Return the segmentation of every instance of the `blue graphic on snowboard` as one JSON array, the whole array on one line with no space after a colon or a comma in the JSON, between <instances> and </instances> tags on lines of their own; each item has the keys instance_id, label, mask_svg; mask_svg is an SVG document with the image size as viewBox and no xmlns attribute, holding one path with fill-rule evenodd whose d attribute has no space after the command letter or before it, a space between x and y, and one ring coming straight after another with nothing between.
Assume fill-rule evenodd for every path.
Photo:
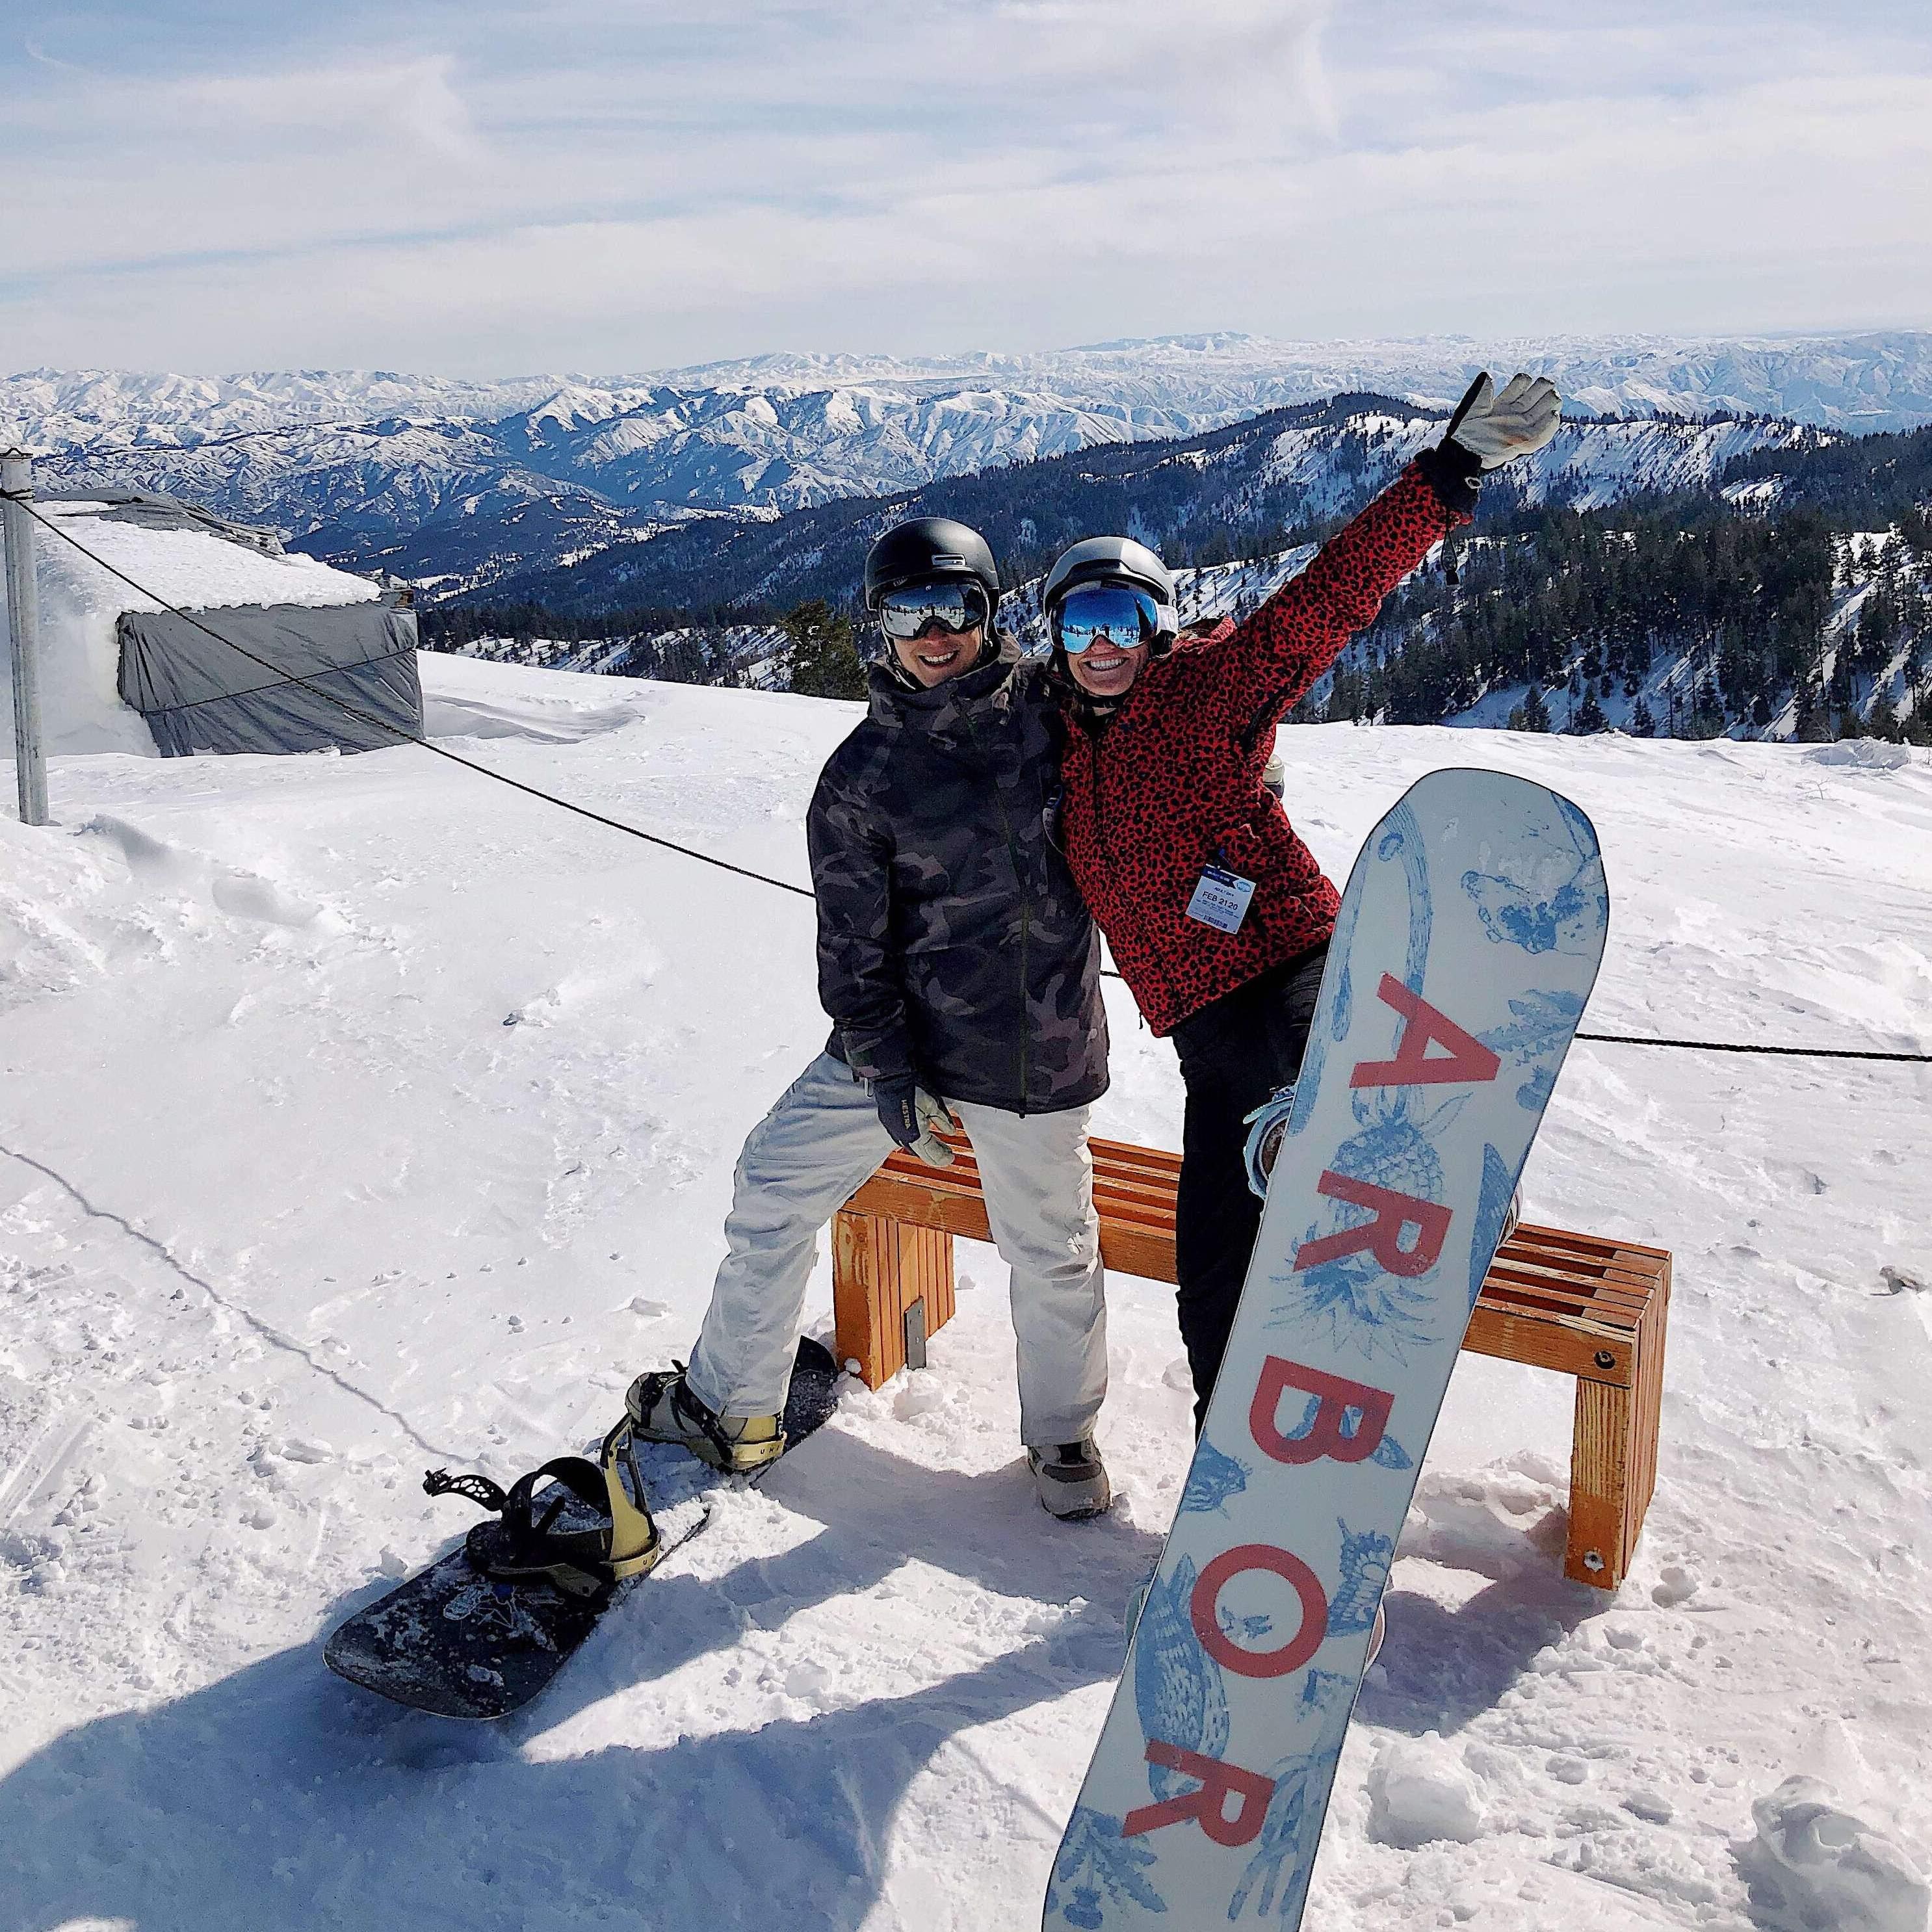
<instances>
[{"instance_id":1,"label":"blue graphic on snowboard","mask_svg":"<svg viewBox=\"0 0 1932 1932\"><path fill-rule=\"evenodd\" d=\"M1510 870L1498 876L1472 869L1462 874L1462 888L1474 904L1487 937L1492 943L1513 944L1532 954L1553 951L1582 956L1599 950L1608 918L1608 890L1593 830L1586 817L1568 800L1557 800L1566 838L1563 850L1550 854L1541 849L1550 840L1528 841L1528 850L1514 855Z\"/></svg>"},{"instance_id":2,"label":"blue graphic on snowboard","mask_svg":"<svg viewBox=\"0 0 1932 1932\"><path fill-rule=\"evenodd\" d=\"M1228 1357L1106 1726L1052 1872L1046 1922L1105 1932L1263 1922L1288 1932L1300 1926L1367 1642L1422 1454L1535 1130L1584 1008L1607 928L1608 894L1589 821L1544 788L1498 774L1455 770L1424 778L1370 835L1344 892L1322 992L1268 1187L1270 1202ZM1408 1043L1419 1000L1467 1034L1445 1066L1438 1022ZM1278 1390L1275 1413L1255 1420L1263 1390ZM1468 1070L1470 1037L1496 1057ZM1393 1060L1411 1084L1388 1084Z\"/></svg>"},{"instance_id":3,"label":"blue graphic on snowboard","mask_svg":"<svg viewBox=\"0 0 1932 1932\"><path fill-rule=\"evenodd\" d=\"M1298 1272L1291 1267L1270 1276L1275 1311L1268 1328L1322 1324L1335 1346L1350 1346L1366 1360L1387 1352L1403 1360L1408 1347L1430 1342L1435 1333L1429 1318L1438 1300L1431 1288L1436 1270L1408 1279L1390 1275L1371 1252L1359 1250ZM1364 1130L1344 1142L1328 1166L1340 1174L1440 1205L1443 1201L1445 1177L1433 1143L1461 1112L1465 1096L1426 1097L1424 1088L1364 1089L1352 1096L1353 1110ZM1296 1246L1360 1225L1373 1216L1358 1206L1332 1202L1322 1221L1308 1225Z\"/></svg>"}]
</instances>

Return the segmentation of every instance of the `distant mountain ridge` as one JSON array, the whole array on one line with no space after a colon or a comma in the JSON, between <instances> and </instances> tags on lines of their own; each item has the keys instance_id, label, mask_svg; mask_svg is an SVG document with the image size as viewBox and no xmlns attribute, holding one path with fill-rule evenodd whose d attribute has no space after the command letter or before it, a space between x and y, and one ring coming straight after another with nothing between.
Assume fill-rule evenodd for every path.
<instances>
[{"instance_id":1,"label":"distant mountain ridge","mask_svg":"<svg viewBox=\"0 0 1932 1932\"><path fill-rule=\"evenodd\" d=\"M614 541L565 558L544 555L522 530L507 536L494 556L474 550L464 590L496 603L530 602L559 614L623 610L764 615L814 598L848 604L856 593L866 546L888 524L919 513L956 516L985 532L1012 582L1033 575L1066 542L1102 530L1139 535L1178 566L1266 554L1353 513L1442 431L1447 410L1358 393L1269 412L1199 435L1155 443L1117 443L935 480L884 496L842 498L760 520L690 518L642 542ZM1819 447L1831 434L1774 418L1701 423L1658 419L1567 423L1545 452L1486 488L1490 502L1555 503L1586 510L1635 495L1717 488L1730 466L1747 457ZM451 544L490 534L475 517L434 520L401 538L374 532L323 548L312 538L300 545L350 569L380 569L449 592Z\"/></svg>"},{"instance_id":2,"label":"distant mountain ridge","mask_svg":"<svg viewBox=\"0 0 1932 1932\"><path fill-rule=\"evenodd\" d=\"M380 372L290 371L214 377L38 370L0 380L0 434L47 453L49 474L74 487L108 483L158 489L274 526L286 536L406 528L476 496L505 503L583 490L631 519L650 522L694 511L756 514L913 488L928 480L1105 444L1194 435L1270 410L1346 392L1371 391L1438 406L1452 402L1478 367L1529 367L1551 374L1576 414L1774 415L1820 428L1864 432L1932 422L1932 332L1782 338L1564 338L1309 344L1233 334L1172 337L1029 354L917 358L781 354L611 380L541 376L494 382Z\"/></svg>"},{"instance_id":3,"label":"distant mountain ridge","mask_svg":"<svg viewBox=\"0 0 1932 1932\"><path fill-rule=\"evenodd\" d=\"M1349 390L1376 389L1421 400L1450 400L1478 366L1529 366L1552 376L1574 406L1597 413L1768 413L1846 430L1910 428L1932 420L1932 332L1892 331L1795 336L1433 338L1334 343L1295 342L1229 332L1104 343L1034 353L976 352L950 356L778 353L615 376L554 374L479 380L384 371L272 370L212 377L108 370L32 370L0 379L0 429L50 450L190 444L226 436L306 426L374 423L392 416L485 424L562 407L582 420L616 416L663 394L798 395L860 386L912 397L966 390L1050 397L1118 418L1131 409L1249 413Z\"/></svg>"},{"instance_id":4,"label":"distant mountain ridge","mask_svg":"<svg viewBox=\"0 0 1932 1932\"><path fill-rule=\"evenodd\" d=\"M858 355L772 355L610 380L538 376L496 382L380 372L286 371L214 378L42 370L0 381L0 434L46 452L38 467L46 488L145 488L272 528L312 553L398 571L439 597L523 582L604 558L615 574L644 540L692 518L752 523L1081 452L1189 440L1338 395L1378 394L1399 416L1446 409L1479 366L1545 369L1562 387L1574 417L1628 416L1650 423L1620 449L1620 432L1565 444L1573 475L1548 487L1576 501L1654 480L1672 417L1774 417L1830 434L1932 422L1932 332L1697 340L1648 336L1306 344L1226 332L1099 344L1038 354L904 358ZM1324 459L1316 451L1303 466L1304 490Z\"/></svg>"}]
</instances>

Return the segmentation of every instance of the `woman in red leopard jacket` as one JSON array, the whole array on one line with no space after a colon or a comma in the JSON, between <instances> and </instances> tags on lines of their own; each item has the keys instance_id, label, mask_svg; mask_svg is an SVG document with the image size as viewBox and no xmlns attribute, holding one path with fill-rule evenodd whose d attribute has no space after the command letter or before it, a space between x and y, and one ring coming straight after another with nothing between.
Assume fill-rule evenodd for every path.
<instances>
[{"instance_id":1,"label":"woman in red leopard jacket","mask_svg":"<svg viewBox=\"0 0 1932 1932\"><path fill-rule=\"evenodd\" d=\"M1340 898L1264 779L1276 725L1430 550L1472 516L1482 470L1540 448L1556 434L1560 406L1552 386L1519 375L1498 394L1484 375L1462 399L1441 445L1424 453L1250 618L1178 643L1172 578L1156 555L1131 538L1090 538L1064 553L1048 576L1042 599L1070 724L1063 759L1064 848L1075 878L1153 1032L1174 1039L1186 1095L1177 1216L1179 1316L1202 1419L1226 1348L1261 1214L1244 1169L1245 1116L1298 1076Z\"/></svg>"}]
</instances>

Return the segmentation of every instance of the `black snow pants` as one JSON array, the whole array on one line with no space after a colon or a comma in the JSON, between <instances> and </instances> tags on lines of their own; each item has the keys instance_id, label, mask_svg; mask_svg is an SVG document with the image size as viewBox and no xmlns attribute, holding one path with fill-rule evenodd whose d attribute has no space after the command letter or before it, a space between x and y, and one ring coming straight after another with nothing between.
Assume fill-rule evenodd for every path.
<instances>
[{"instance_id":1,"label":"black snow pants","mask_svg":"<svg viewBox=\"0 0 1932 1932\"><path fill-rule=\"evenodd\" d=\"M1177 1264L1179 1322L1196 1394L1196 1425L1198 1432L1229 1337L1264 1204L1249 1187L1244 1156L1248 1130L1244 1118L1298 1076L1327 961L1326 944L1248 981L1183 1022L1173 1031L1186 1093L1182 1162L1177 1199Z\"/></svg>"}]
</instances>

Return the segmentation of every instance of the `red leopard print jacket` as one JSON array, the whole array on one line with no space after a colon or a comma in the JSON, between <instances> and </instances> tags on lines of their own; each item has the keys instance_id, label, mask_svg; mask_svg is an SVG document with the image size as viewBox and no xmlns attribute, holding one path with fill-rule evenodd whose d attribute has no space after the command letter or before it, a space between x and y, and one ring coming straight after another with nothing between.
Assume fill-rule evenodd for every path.
<instances>
[{"instance_id":1,"label":"red leopard print jacket","mask_svg":"<svg viewBox=\"0 0 1932 1932\"><path fill-rule=\"evenodd\" d=\"M1332 932L1340 898L1262 780L1276 723L1334 661L1352 634L1372 621L1385 596L1449 532L1466 521L1412 464L1251 617L1148 663L1120 709L1096 730L1089 720L1072 724L1064 754L1064 844L1076 879L1154 1034L1162 1036L1195 1012L1260 974L1324 942ZM1184 914L1204 866L1211 863L1256 882L1256 890L1239 931L1229 935Z\"/></svg>"}]
</instances>

